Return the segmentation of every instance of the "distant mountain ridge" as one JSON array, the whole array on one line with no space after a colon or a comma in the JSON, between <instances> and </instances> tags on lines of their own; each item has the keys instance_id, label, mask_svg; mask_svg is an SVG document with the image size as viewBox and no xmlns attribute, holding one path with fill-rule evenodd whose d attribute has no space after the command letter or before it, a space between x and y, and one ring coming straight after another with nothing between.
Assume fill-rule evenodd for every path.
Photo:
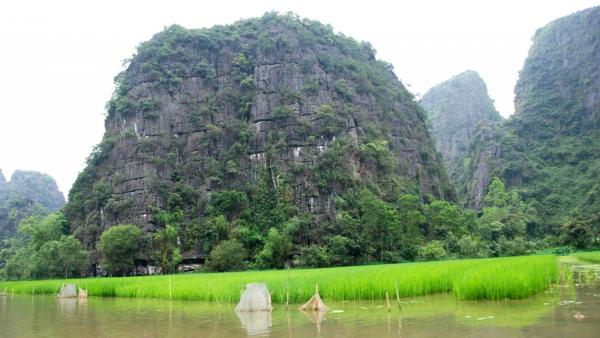
<instances>
[{"instance_id":1,"label":"distant mountain ridge","mask_svg":"<svg viewBox=\"0 0 600 338\"><path fill-rule=\"evenodd\" d=\"M33 215L44 215L62 208L65 203L64 195L59 190L55 180L49 175L34 171L16 170L12 175L8 183L0 169L0 241L15 234L17 226L21 219Z\"/></svg>"}]
</instances>

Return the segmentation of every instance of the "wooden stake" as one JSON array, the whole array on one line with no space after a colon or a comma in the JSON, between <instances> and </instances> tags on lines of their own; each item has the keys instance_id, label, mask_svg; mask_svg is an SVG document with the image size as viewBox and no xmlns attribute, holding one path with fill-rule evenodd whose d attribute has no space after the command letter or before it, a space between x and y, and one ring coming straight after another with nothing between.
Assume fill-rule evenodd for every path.
<instances>
[{"instance_id":1,"label":"wooden stake","mask_svg":"<svg viewBox=\"0 0 600 338\"><path fill-rule=\"evenodd\" d=\"M392 311L391 310L391 308L389 298L389 294L386 290L386 303L388 312Z\"/></svg>"},{"instance_id":2,"label":"wooden stake","mask_svg":"<svg viewBox=\"0 0 600 338\"><path fill-rule=\"evenodd\" d=\"M169 300L172 300L172 290L171 277L169 274L168 278L169 284Z\"/></svg>"},{"instance_id":3,"label":"wooden stake","mask_svg":"<svg viewBox=\"0 0 600 338\"><path fill-rule=\"evenodd\" d=\"M287 266L287 271L286 288L286 309L288 309L289 303L289 266ZM289 318L288 319L289 321Z\"/></svg>"},{"instance_id":4,"label":"wooden stake","mask_svg":"<svg viewBox=\"0 0 600 338\"><path fill-rule=\"evenodd\" d=\"M286 281L286 309L288 308L289 304L289 282Z\"/></svg>"},{"instance_id":5,"label":"wooden stake","mask_svg":"<svg viewBox=\"0 0 600 338\"><path fill-rule=\"evenodd\" d=\"M396 282L395 284L396 294L397 303L398 303L399 310L401 310L401 305L400 300L398 287Z\"/></svg>"}]
</instances>

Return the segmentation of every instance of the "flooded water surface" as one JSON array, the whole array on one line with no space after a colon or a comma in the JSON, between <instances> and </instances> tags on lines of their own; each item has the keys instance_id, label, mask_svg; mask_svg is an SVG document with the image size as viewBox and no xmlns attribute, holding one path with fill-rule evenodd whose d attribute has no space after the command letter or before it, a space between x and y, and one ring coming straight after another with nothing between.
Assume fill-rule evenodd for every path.
<instances>
[{"instance_id":1,"label":"flooded water surface","mask_svg":"<svg viewBox=\"0 0 600 338\"><path fill-rule=\"evenodd\" d=\"M233 304L227 304L139 299L122 299L90 298L86 300L65 299L59 300L53 297L16 295L0 298L0 337L245 337L249 336L282 337L438 337L600 337L600 287L576 289L560 289L524 300L491 302L457 301L452 295L442 295L401 300L401 311L394 302L389 313L385 301L347 302L329 303L330 310L325 313L304 313L297 310L296 306L276 306L272 313L257 313L235 314Z\"/></svg>"}]
</instances>

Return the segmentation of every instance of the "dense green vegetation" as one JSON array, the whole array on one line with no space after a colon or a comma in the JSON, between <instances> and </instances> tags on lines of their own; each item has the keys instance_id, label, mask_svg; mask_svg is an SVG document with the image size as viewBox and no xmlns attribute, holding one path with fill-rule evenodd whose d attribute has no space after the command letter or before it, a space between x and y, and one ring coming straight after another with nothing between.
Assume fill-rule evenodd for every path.
<instances>
[{"instance_id":1,"label":"dense green vegetation","mask_svg":"<svg viewBox=\"0 0 600 338\"><path fill-rule=\"evenodd\" d=\"M85 275L89 270L89 253L84 250L80 242L67 232L67 222L61 212L56 212L44 217L40 216L32 216L23 220L19 225L17 236L4 241L4 246L0 251L0 260L2 264L0 274L3 278L14 279L49 278L77 276Z\"/></svg>"},{"instance_id":2,"label":"dense green vegetation","mask_svg":"<svg viewBox=\"0 0 600 338\"><path fill-rule=\"evenodd\" d=\"M290 302L299 303L311 298L316 284L325 300L355 300L384 299L386 291L395 298L396 292L402 297L451 292L461 299L512 299L523 298L546 289L552 283L556 282L558 277L558 264L556 256L521 257L474 260L465 260L354 267L344 267L320 269L301 269L179 275L67 280L89 290L88 295L106 297L130 297L193 300L224 302L237 302L241 291L247 283L259 281L267 282L274 303L285 303L289 292ZM0 286L16 293L52 294L57 292L66 280L47 280L27 282L0 282Z\"/></svg>"},{"instance_id":3,"label":"dense green vegetation","mask_svg":"<svg viewBox=\"0 0 600 338\"><path fill-rule=\"evenodd\" d=\"M104 274L120 276L133 274L136 261L147 257L165 273L174 272L181 259L180 247L200 246L209 253L206 269L216 271L252 269L281 269L287 266L300 267L320 267L363 264L374 262L397 262L508 256L546 252L567 253L570 247L555 247L555 242L535 241L527 232L528 216L523 203L516 192L508 193L499 179L494 179L486 196L481 216L450 202L435 200L423 206L415 195L401 195L392 203L382 201L366 189L335 201L346 209L338 215L338 221L323 228L311 229L308 220L296 217L278 224L272 217L281 217L274 208L258 205L249 208L257 211L250 216L240 215L236 221L244 225L233 228L226 215L241 204L245 204L243 194L229 192L213 195L219 197L209 202L209 209L221 211L204 222L194 223L177 243L177 217L163 212L161 216L166 225L162 230L144 234L135 225L120 225L111 227L102 233L98 246ZM68 224L62 213L55 213L45 217L31 217L20 223L18 236L6 242L6 248L0 251L0 259L6 262L1 272L4 279L42 278L84 275L90 262L79 241L68 235ZM68 240L79 246L79 260L69 265L67 270L61 269L62 259L47 249ZM308 245L303 244L305 238L312 235ZM264 198L273 198L265 193Z\"/></svg>"}]
</instances>

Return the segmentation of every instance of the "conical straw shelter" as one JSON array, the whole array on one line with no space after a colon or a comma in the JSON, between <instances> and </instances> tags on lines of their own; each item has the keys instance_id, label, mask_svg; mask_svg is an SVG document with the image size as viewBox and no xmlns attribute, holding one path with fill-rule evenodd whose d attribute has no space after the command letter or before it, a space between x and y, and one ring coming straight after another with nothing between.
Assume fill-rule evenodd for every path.
<instances>
[{"instance_id":1,"label":"conical straw shelter","mask_svg":"<svg viewBox=\"0 0 600 338\"><path fill-rule=\"evenodd\" d=\"M318 287L318 285L316 285L316 289L315 294L311 297L309 301L300 307L301 312L302 311L326 311L327 307L322 300L319 294Z\"/></svg>"}]
</instances>

